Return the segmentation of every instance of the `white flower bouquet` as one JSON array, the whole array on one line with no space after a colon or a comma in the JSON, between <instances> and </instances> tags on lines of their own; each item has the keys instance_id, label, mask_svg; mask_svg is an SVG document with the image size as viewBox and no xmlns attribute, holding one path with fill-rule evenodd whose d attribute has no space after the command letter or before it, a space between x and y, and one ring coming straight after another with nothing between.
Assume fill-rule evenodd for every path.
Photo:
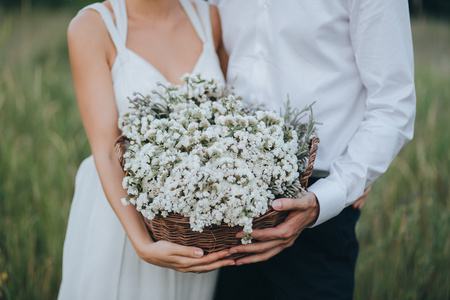
<instances>
[{"instance_id":1,"label":"white flower bouquet","mask_svg":"<svg viewBox=\"0 0 450 300\"><path fill-rule=\"evenodd\" d=\"M123 185L128 195L122 201L124 205L133 204L147 220L175 215L189 219L190 229L194 232L201 232L206 228L210 229L220 225L242 228L246 235L242 238L241 243L250 243L253 220L265 214L274 199L283 197L300 198L305 191L298 180L308 167L310 140L316 128L311 113L307 122L302 123L301 119L311 111L311 105L301 111L292 109L287 103L283 116L274 112L247 105L231 94L225 92L224 87L213 80L205 80L199 75L185 74L182 79L185 86L159 85L162 91L154 91L150 97L136 94L134 99L129 99L133 107L119 118L119 127L129 144L122 158L124 173Z\"/></svg>"}]
</instances>

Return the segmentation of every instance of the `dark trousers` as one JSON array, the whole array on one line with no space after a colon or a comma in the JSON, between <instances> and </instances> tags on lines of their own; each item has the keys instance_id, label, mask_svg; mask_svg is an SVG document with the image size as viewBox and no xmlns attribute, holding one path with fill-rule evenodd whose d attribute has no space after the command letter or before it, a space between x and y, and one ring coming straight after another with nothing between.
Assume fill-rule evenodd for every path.
<instances>
[{"instance_id":1,"label":"dark trousers","mask_svg":"<svg viewBox=\"0 0 450 300\"><path fill-rule=\"evenodd\" d=\"M306 299L352 299L354 286L354 273L358 251L358 242L355 235L355 224L361 212L350 205L337 216L318 226L304 230L293 245L267 261L255 264L227 267L220 270L218 283L216 289L215 300L256 299L260 300L267 299L273 300Z\"/></svg>"}]
</instances>

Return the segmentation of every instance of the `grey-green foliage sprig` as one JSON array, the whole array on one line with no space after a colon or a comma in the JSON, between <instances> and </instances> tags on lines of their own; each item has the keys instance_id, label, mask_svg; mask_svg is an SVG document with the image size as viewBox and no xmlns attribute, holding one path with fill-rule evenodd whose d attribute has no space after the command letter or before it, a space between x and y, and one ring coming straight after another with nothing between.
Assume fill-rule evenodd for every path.
<instances>
[{"instance_id":1,"label":"grey-green foliage sprig","mask_svg":"<svg viewBox=\"0 0 450 300\"><path fill-rule=\"evenodd\" d=\"M134 93L135 98L129 98L130 107L134 112L135 116L139 118L139 119L146 116L151 115L158 119L168 118L170 111L168 103L164 97L160 97L164 102L157 102L153 100L150 96L145 96L139 93Z\"/></svg>"},{"instance_id":2,"label":"grey-green foliage sprig","mask_svg":"<svg viewBox=\"0 0 450 300\"><path fill-rule=\"evenodd\" d=\"M299 144L297 155L299 171L301 173L305 171L308 162L309 154L309 142L312 137L316 132L316 125L321 124L314 121L312 107L315 102L307 106L301 110L291 107L289 96L284 106L284 114L281 110L280 113L284 119L285 123L285 132L288 132L290 130L296 130L298 137L298 146ZM309 115L309 118L307 122L303 121L304 117Z\"/></svg>"},{"instance_id":3,"label":"grey-green foliage sprig","mask_svg":"<svg viewBox=\"0 0 450 300\"><path fill-rule=\"evenodd\" d=\"M256 111L263 110L267 110L264 104L258 103L254 102L256 103L242 103L244 104L242 108L242 110L243 114L248 115L255 115ZM239 97L237 99L241 100Z\"/></svg>"},{"instance_id":4,"label":"grey-green foliage sprig","mask_svg":"<svg viewBox=\"0 0 450 300\"><path fill-rule=\"evenodd\" d=\"M280 185L276 185L274 184L269 187L272 192L275 196L277 198L299 198L302 196L303 188L302 188L299 180L295 180L294 182L284 182Z\"/></svg>"}]
</instances>

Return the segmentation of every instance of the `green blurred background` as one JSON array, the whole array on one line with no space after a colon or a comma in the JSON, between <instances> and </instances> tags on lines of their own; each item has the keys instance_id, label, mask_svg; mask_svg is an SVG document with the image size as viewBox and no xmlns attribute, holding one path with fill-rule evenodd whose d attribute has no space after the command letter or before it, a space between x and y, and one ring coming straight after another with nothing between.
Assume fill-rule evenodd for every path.
<instances>
[{"instance_id":1,"label":"green blurred background","mask_svg":"<svg viewBox=\"0 0 450 300\"><path fill-rule=\"evenodd\" d=\"M74 179L79 163L91 153L78 112L70 71L65 34L69 21L79 9L90 2L85 0L62 1L56 0L2 0L0 4L0 299L56 299L61 277L61 255L67 220L74 188ZM416 68L417 114L414 140L404 148L388 170L376 183L363 210L357 229L360 245L360 254L357 267L355 299L450 299L450 198L449 194L450 144L450 104L450 0L411 0L411 8Z\"/></svg>"}]
</instances>

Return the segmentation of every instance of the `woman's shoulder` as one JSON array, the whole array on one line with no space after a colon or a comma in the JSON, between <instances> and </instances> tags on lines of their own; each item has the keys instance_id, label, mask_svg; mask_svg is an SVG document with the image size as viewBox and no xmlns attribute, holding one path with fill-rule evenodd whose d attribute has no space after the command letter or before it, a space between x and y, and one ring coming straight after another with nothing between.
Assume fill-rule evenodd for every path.
<instances>
[{"instance_id":1,"label":"woman's shoulder","mask_svg":"<svg viewBox=\"0 0 450 300\"><path fill-rule=\"evenodd\" d=\"M103 6L110 11L112 11L108 1L101 3L96 3L95 6L91 5L87 6L78 12L78 13L71 21L68 27L68 38L75 38L78 40L98 40L107 37L108 35L107 29L101 15L95 8L99 6Z\"/></svg>"},{"instance_id":2,"label":"woman's shoulder","mask_svg":"<svg viewBox=\"0 0 450 300\"><path fill-rule=\"evenodd\" d=\"M91 49L95 48L103 50L109 38L109 34L105 24L99 12L93 9L88 6L80 11L71 21L69 24L67 32L67 37L69 45L69 48L79 46L87 50L87 48Z\"/></svg>"},{"instance_id":3,"label":"woman's shoulder","mask_svg":"<svg viewBox=\"0 0 450 300\"><path fill-rule=\"evenodd\" d=\"M101 27L104 27L102 19L100 15L95 11L90 9L86 9L81 11L73 18L69 24L67 33L68 33L68 40L75 38L78 40L81 39L87 39L91 38L96 37L103 31Z\"/></svg>"}]
</instances>

